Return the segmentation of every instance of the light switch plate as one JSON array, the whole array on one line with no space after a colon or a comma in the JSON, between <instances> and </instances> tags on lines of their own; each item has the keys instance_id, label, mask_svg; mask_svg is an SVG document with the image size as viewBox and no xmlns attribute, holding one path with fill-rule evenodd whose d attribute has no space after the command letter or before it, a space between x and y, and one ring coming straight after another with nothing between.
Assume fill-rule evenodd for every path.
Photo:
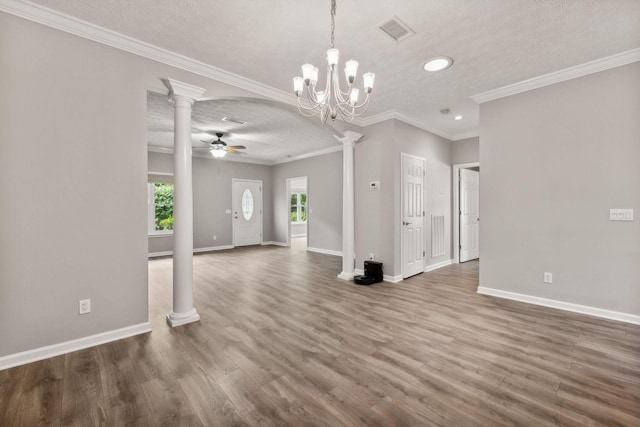
<instances>
[{"instance_id":1,"label":"light switch plate","mask_svg":"<svg viewBox=\"0 0 640 427\"><path fill-rule=\"evenodd\" d=\"M612 221L633 221L634 219L634 210L632 209L610 209L610 215L609 219Z\"/></svg>"}]
</instances>

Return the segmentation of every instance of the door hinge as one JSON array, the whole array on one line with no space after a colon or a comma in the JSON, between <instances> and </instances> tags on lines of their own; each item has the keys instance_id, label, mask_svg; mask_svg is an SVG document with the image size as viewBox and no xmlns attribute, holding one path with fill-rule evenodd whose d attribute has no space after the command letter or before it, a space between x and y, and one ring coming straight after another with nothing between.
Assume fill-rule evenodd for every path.
<instances>
[{"instance_id":1,"label":"door hinge","mask_svg":"<svg viewBox=\"0 0 640 427\"><path fill-rule=\"evenodd\" d=\"M423 258L425 255L426 257L426 253L424 250L422 253Z\"/></svg>"}]
</instances>

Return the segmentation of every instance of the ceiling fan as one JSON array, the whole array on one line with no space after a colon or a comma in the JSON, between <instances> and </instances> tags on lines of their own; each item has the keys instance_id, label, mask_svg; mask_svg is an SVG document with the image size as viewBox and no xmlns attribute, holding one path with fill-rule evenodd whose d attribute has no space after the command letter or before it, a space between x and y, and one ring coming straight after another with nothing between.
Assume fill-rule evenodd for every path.
<instances>
[{"instance_id":1,"label":"ceiling fan","mask_svg":"<svg viewBox=\"0 0 640 427\"><path fill-rule=\"evenodd\" d=\"M240 145L228 145L220 139L224 134L221 132L217 132L215 135L217 136L217 140L210 141L206 141L202 140L201 142L206 143L209 147L196 147L193 149L202 150L206 150L210 151L213 156L217 158L223 158L227 153L232 154L246 155L246 153L237 150L243 150L247 147Z\"/></svg>"}]
</instances>

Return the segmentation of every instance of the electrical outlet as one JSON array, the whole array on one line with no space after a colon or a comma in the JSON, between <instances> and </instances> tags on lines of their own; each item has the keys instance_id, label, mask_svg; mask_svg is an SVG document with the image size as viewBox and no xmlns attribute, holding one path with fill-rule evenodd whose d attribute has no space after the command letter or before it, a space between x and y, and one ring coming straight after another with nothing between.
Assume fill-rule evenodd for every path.
<instances>
[{"instance_id":1,"label":"electrical outlet","mask_svg":"<svg viewBox=\"0 0 640 427\"><path fill-rule=\"evenodd\" d=\"M217 235L213 235L213 240L216 241L217 239Z\"/></svg>"},{"instance_id":2,"label":"electrical outlet","mask_svg":"<svg viewBox=\"0 0 640 427\"><path fill-rule=\"evenodd\" d=\"M544 282L547 283L551 284L552 282L552 273L548 272L544 272Z\"/></svg>"},{"instance_id":3,"label":"electrical outlet","mask_svg":"<svg viewBox=\"0 0 640 427\"><path fill-rule=\"evenodd\" d=\"M79 303L79 314L86 314L91 312L91 301L90 299L86 299L84 300L80 300Z\"/></svg>"},{"instance_id":4,"label":"electrical outlet","mask_svg":"<svg viewBox=\"0 0 640 427\"><path fill-rule=\"evenodd\" d=\"M369 258L369 260L374 260L374 253L370 253Z\"/></svg>"}]
</instances>

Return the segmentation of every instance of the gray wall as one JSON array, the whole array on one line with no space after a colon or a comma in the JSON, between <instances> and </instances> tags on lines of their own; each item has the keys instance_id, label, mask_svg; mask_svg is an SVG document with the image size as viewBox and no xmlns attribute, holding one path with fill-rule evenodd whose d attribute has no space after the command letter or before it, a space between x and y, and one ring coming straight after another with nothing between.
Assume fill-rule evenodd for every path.
<instances>
[{"instance_id":1,"label":"gray wall","mask_svg":"<svg viewBox=\"0 0 640 427\"><path fill-rule=\"evenodd\" d=\"M427 255L424 263L427 266L451 259L451 145L450 141L397 120L389 120L364 128L365 139L356 145L356 174L355 178L356 194L356 268L363 268L363 263L373 252L376 260L383 262L385 274L395 276L402 275L400 238L402 233L400 204L401 198L401 152L426 159L425 198L425 248ZM445 255L436 257L431 256L430 218L432 214L445 214L445 229L448 230L445 245L447 249ZM380 190L369 190L369 182L375 180L380 181Z\"/></svg>"},{"instance_id":2,"label":"gray wall","mask_svg":"<svg viewBox=\"0 0 640 427\"><path fill-rule=\"evenodd\" d=\"M232 209L232 179L262 180L263 184L263 241L272 241L273 217L271 171L271 166L222 160L193 157L193 173L194 233L194 248L198 249L232 245L232 215L225 213L226 209ZM149 171L173 173L173 155L148 152L148 163ZM154 236L149 238L149 253L172 251L173 241L173 236ZM215 234L217 240L212 240Z\"/></svg>"},{"instance_id":3,"label":"gray wall","mask_svg":"<svg viewBox=\"0 0 640 427\"><path fill-rule=\"evenodd\" d=\"M640 62L482 104L480 110L481 207L483 218L480 237L482 254L480 277L481 286L638 315L640 311L640 140ZM613 222L608 220L609 208L634 208L635 222ZM543 272L553 272L553 284L543 284Z\"/></svg>"},{"instance_id":4,"label":"gray wall","mask_svg":"<svg viewBox=\"0 0 640 427\"><path fill-rule=\"evenodd\" d=\"M272 166L273 186L273 240L282 243L287 243L287 232L289 213L289 202L286 196L286 179L307 176L308 202L308 226L307 231L308 247L336 251L342 251L342 151L332 153Z\"/></svg>"},{"instance_id":5,"label":"gray wall","mask_svg":"<svg viewBox=\"0 0 640 427\"><path fill-rule=\"evenodd\" d=\"M162 87L161 78L170 77L206 88L208 96L248 96L247 92L183 71L0 12L0 62L2 69L0 107L0 203L3 220L0 225L0 356L7 355L142 323L148 320L146 181L147 177L146 110L146 92L149 87ZM82 316L78 315L78 299L92 299L92 313Z\"/></svg>"},{"instance_id":6,"label":"gray wall","mask_svg":"<svg viewBox=\"0 0 640 427\"><path fill-rule=\"evenodd\" d=\"M458 164L473 163L479 162L479 137L470 138L451 142L452 152L452 164L454 165Z\"/></svg>"}]
</instances>

